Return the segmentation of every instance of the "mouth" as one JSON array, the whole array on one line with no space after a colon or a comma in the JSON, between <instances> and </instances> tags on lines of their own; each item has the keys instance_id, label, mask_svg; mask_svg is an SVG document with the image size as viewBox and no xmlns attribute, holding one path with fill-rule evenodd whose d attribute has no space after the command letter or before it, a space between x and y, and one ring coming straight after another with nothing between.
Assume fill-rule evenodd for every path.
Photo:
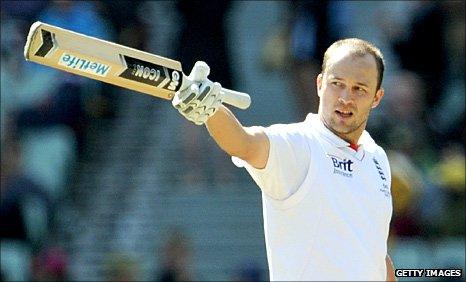
<instances>
[{"instance_id":1,"label":"mouth","mask_svg":"<svg viewBox=\"0 0 466 282\"><path fill-rule=\"evenodd\" d=\"M335 110L336 115L340 117L340 118L344 118L344 119L352 117L353 113L354 112L342 110Z\"/></svg>"}]
</instances>

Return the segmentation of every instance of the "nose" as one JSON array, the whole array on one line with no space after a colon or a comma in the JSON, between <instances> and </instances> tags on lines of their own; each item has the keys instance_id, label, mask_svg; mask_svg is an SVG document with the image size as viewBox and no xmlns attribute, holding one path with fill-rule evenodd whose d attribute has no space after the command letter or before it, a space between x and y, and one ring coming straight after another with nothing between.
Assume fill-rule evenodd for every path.
<instances>
[{"instance_id":1,"label":"nose","mask_svg":"<svg viewBox=\"0 0 466 282\"><path fill-rule=\"evenodd\" d=\"M340 92L340 97L339 95L338 101L344 104L347 104L351 102L351 91L346 88Z\"/></svg>"}]
</instances>

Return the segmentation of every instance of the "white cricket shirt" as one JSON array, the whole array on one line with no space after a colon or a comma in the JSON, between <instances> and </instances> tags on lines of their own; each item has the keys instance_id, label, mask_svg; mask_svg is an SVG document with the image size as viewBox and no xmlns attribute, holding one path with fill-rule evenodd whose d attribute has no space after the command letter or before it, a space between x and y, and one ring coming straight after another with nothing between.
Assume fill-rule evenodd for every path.
<instances>
[{"instance_id":1,"label":"white cricket shirt","mask_svg":"<svg viewBox=\"0 0 466 282\"><path fill-rule=\"evenodd\" d=\"M383 149L377 145L365 130L358 143L359 147L357 151L349 148L349 144L327 129L316 114L309 114L304 122L291 124L277 124L263 129L270 140L269 157L265 169L256 169L241 160L233 158L234 162L239 166L243 165L262 190L264 227L270 277L271 281L308 280L327 280L340 281L345 280L386 281L386 267L387 241L392 210L390 167L386 155Z\"/></svg>"}]
</instances>

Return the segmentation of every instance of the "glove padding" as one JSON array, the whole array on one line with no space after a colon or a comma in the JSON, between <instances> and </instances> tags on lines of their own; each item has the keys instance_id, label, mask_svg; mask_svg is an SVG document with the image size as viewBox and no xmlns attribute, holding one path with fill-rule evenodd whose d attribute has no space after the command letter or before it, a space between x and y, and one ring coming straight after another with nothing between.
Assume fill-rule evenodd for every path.
<instances>
[{"instance_id":1,"label":"glove padding","mask_svg":"<svg viewBox=\"0 0 466 282\"><path fill-rule=\"evenodd\" d=\"M210 117L214 115L222 103L221 90L221 85L216 82L214 83L206 78L210 70L208 66L203 62L196 62L195 66L187 78L194 82L188 87L180 91L176 92L171 104L187 119L197 125L203 125Z\"/></svg>"}]
</instances>

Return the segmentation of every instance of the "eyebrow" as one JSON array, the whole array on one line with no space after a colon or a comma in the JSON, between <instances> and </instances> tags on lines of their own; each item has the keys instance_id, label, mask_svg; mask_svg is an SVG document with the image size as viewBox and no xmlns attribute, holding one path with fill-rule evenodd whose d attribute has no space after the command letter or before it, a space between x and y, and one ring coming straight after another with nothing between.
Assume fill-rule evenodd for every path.
<instances>
[{"instance_id":1,"label":"eyebrow","mask_svg":"<svg viewBox=\"0 0 466 282\"><path fill-rule=\"evenodd\" d=\"M333 75L329 75L329 76L331 79L335 79L344 81L344 79ZM363 86L368 88L369 86L367 84L360 82L356 82L357 85Z\"/></svg>"}]
</instances>

